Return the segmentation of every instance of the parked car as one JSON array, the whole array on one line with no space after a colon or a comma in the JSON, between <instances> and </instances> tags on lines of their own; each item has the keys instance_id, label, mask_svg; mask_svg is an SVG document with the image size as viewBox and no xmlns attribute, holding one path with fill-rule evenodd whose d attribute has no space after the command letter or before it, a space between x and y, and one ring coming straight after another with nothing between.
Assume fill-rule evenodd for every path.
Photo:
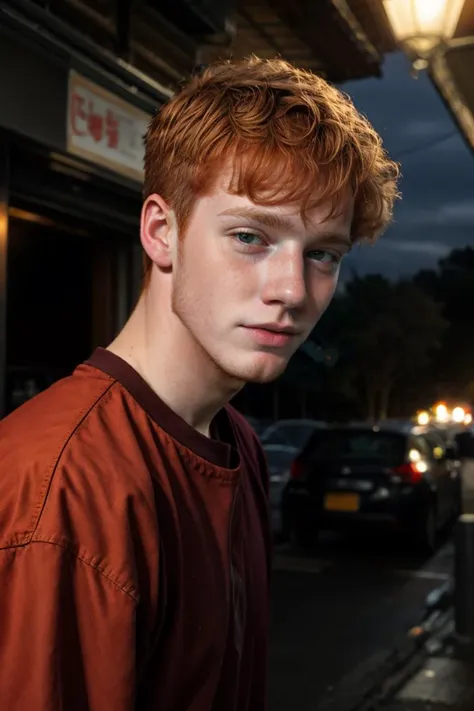
<instances>
[{"instance_id":1,"label":"parked car","mask_svg":"<svg viewBox=\"0 0 474 711\"><path fill-rule=\"evenodd\" d=\"M246 420L251 426L254 430L258 437L260 438L264 431L268 428L269 424L270 424L268 420L262 420L252 416L246 416Z\"/></svg>"},{"instance_id":2,"label":"parked car","mask_svg":"<svg viewBox=\"0 0 474 711\"><path fill-rule=\"evenodd\" d=\"M282 500L282 518L284 528L302 545L316 541L317 533L324 529L338 529L360 524L396 526L401 531L408 535L412 544L426 550L435 548L439 530L457 516L460 510L460 467L454 448L445 445L437 432L402 425L388 426L357 425L344 427L333 427L325 431L316 431L292 466L290 479L284 490Z\"/></svg>"},{"instance_id":3,"label":"parked car","mask_svg":"<svg viewBox=\"0 0 474 711\"><path fill-rule=\"evenodd\" d=\"M272 531L275 536L280 536L282 532L281 515L281 504L282 494L286 484L289 481L291 464L300 451L294 448L283 445L265 445L264 449L266 456L269 469L270 483L270 502Z\"/></svg>"},{"instance_id":4,"label":"parked car","mask_svg":"<svg viewBox=\"0 0 474 711\"><path fill-rule=\"evenodd\" d=\"M325 428L325 423L319 421L308 419L287 419L277 421L269 426L261 435L261 440L264 445L269 444L278 444L293 447L301 451L315 430Z\"/></svg>"}]
</instances>

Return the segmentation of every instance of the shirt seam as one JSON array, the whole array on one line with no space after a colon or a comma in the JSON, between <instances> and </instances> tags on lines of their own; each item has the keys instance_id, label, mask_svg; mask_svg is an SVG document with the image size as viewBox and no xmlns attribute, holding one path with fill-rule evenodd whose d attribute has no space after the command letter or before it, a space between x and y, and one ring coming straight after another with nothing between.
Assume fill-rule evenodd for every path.
<instances>
[{"instance_id":1,"label":"shirt seam","mask_svg":"<svg viewBox=\"0 0 474 711\"><path fill-rule=\"evenodd\" d=\"M81 412L78 419L65 439L62 441L58 451L54 458L47 475L44 478L39 497L39 502L36 506L30 528L30 540L32 540L41 520L52 485L56 473L60 464L62 456L71 440L80 427L97 405L107 394L115 382L111 381L105 390L100 393L91 405L88 405L86 409Z\"/></svg>"},{"instance_id":2,"label":"shirt seam","mask_svg":"<svg viewBox=\"0 0 474 711\"><path fill-rule=\"evenodd\" d=\"M74 435L101 401L107 396L117 381L106 374L109 381L106 388L97 395L93 402L80 412L76 421L68 433L61 441L58 451L53 457L42 482L38 498L38 502L34 508L30 525L26 530L14 532L7 538L0 542L0 550L26 546L33 542L43 542L57 545L66 550L77 559L95 569L117 587L122 590L134 600L138 602L138 596L132 583L127 585L119 582L119 577L111 571L99 567L100 562L93 563L94 559L84 553L72 551L70 542L59 539L55 536L48 538L42 538L40 534L35 537L40 525L54 478L60 466L62 456Z\"/></svg>"},{"instance_id":3,"label":"shirt seam","mask_svg":"<svg viewBox=\"0 0 474 711\"><path fill-rule=\"evenodd\" d=\"M96 572L107 580L117 589L129 597L136 605L138 602L138 597L135 591L128 589L125 585L120 583L104 570L99 567L99 563L95 563L87 558L84 554L76 553L72 550L70 545L58 540L53 537L49 539L37 538L30 538L30 540L11 545L6 545L0 546L0 550L11 550L14 548L25 548L37 543L56 546L68 553L73 558L79 561Z\"/></svg>"}]
</instances>

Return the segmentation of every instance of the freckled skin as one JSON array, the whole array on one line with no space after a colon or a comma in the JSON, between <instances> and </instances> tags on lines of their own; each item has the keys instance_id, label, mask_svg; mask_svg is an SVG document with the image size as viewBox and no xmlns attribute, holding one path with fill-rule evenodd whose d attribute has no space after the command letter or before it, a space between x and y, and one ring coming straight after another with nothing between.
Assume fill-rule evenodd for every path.
<instances>
[{"instance_id":1,"label":"freckled skin","mask_svg":"<svg viewBox=\"0 0 474 711\"><path fill-rule=\"evenodd\" d=\"M284 371L291 356L308 336L328 306L336 289L340 261L349 248L353 202L349 198L341 205L337 215L328 220L328 205L323 205L310 211L305 221L300 217L298 205L257 206L247 198L228 193L222 181L209 196L198 198L184 235L179 235L173 274L171 297L172 310L207 357L214 362L222 372L239 382L271 382ZM281 347L261 346L246 327L274 322L292 326L298 333ZM287 219L287 225L262 224L247 216L221 215L230 211L244 211L248 208Z\"/></svg>"}]
</instances>

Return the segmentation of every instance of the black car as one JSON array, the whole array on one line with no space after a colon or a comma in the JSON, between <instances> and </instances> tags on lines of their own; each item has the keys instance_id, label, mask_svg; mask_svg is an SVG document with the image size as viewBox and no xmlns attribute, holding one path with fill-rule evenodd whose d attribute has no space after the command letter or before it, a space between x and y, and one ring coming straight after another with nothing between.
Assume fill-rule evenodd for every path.
<instances>
[{"instance_id":1,"label":"black car","mask_svg":"<svg viewBox=\"0 0 474 711\"><path fill-rule=\"evenodd\" d=\"M460 465L456 458L456 451L434 430L399 425L381 426L363 425L329 428L325 431L316 431L292 466L290 480L284 490L282 500L282 519L285 532L304 545L314 543L320 530L332 530L363 524L397 527L406 534L415 546L434 550L439 530L455 518L460 510Z\"/></svg>"}]
</instances>

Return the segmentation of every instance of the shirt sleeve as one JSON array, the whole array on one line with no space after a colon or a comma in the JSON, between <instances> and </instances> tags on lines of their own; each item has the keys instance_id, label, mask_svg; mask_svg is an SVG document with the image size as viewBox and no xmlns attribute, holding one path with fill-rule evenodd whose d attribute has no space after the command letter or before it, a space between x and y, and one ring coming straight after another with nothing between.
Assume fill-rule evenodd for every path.
<instances>
[{"instance_id":1,"label":"shirt sleeve","mask_svg":"<svg viewBox=\"0 0 474 711\"><path fill-rule=\"evenodd\" d=\"M0 550L0 690L1 708L12 711L133 711L135 704L135 600L89 561L85 562L60 545L46 542L32 542L26 545Z\"/></svg>"}]
</instances>

